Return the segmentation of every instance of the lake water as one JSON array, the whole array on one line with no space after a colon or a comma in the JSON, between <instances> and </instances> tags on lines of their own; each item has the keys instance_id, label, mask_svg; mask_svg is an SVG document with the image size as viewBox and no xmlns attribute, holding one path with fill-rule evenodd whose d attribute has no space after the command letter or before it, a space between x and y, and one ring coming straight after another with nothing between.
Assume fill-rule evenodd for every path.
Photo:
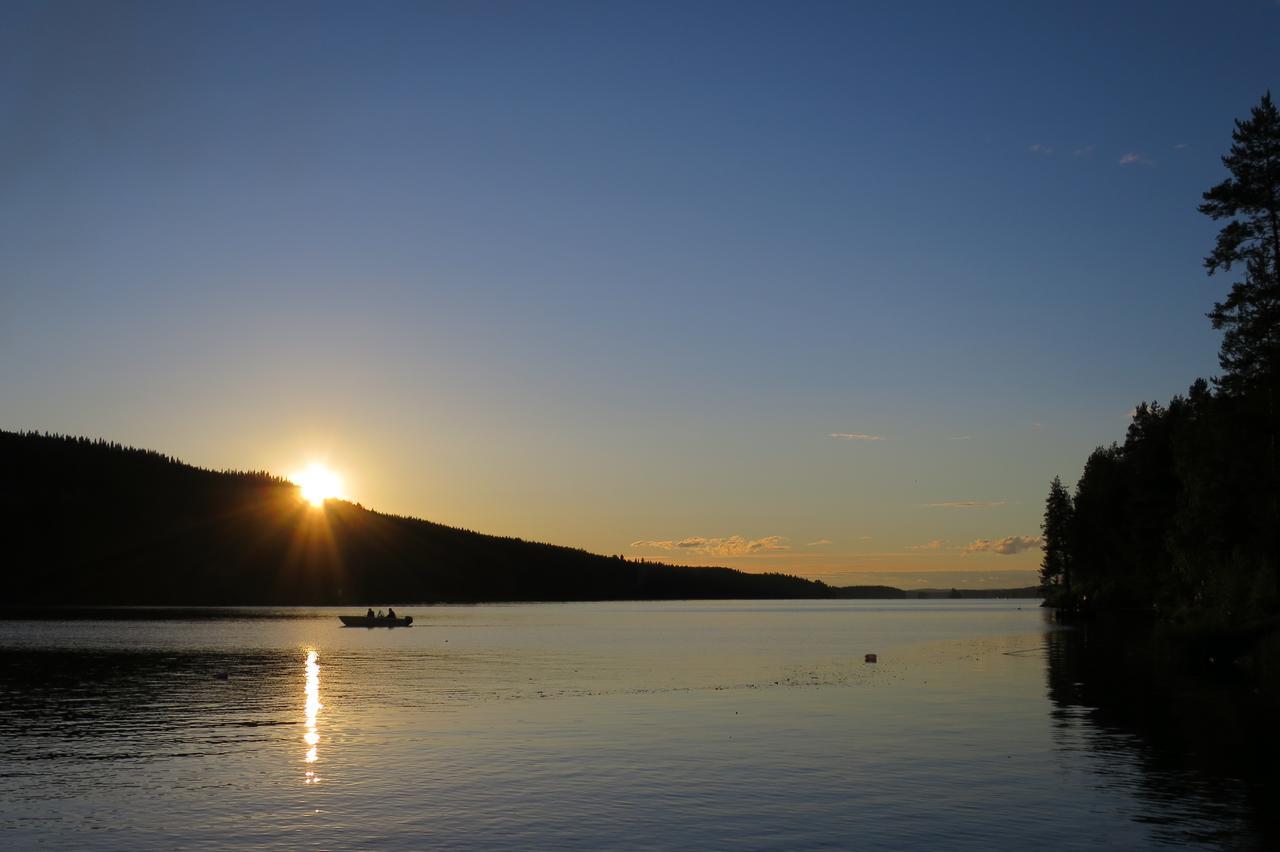
<instances>
[{"instance_id":1,"label":"lake water","mask_svg":"<svg viewBox=\"0 0 1280 852\"><path fill-rule=\"evenodd\" d=\"M850 601L618 603L417 608L409 629L343 629L331 610L241 611L241 617L153 621L0 621L0 846L70 848L586 848L1129 849L1164 846L1246 849L1275 847L1271 772L1225 754L1251 736L1243 722L1205 756L1177 738L1183 702L1124 676L1137 698L1092 672L1076 631L1055 630L1032 601Z\"/></svg>"}]
</instances>

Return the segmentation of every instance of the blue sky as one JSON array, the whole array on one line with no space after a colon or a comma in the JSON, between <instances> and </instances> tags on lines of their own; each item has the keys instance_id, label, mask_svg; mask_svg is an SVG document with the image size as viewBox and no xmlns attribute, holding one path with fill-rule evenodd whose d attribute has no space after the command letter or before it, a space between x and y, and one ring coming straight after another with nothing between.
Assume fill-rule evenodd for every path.
<instances>
[{"instance_id":1,"label":"blue sky","mask_svg":"<svg viewBox=\"0 0 1280 852\"><path fill-rule=\"evenodd\" d=\"M1031 580L1042 498L1053 474L1073 482L1092 447L1121 438L1134 403L1177 393L1216 368L1217 337L1203 315L1231 282L1201 270L1216 228L1195 210L1201 192L1219 180L1232 124L1277 83L1280 4L1259 3L995 4L254 4L5 3L0 19L0 427L90 434L165 451L202 466L293 470L318 457L343 473L351 497L369 506L473 528L635 556L801 573L838 582L995 585Z\"/></svg>"}]
</instances>

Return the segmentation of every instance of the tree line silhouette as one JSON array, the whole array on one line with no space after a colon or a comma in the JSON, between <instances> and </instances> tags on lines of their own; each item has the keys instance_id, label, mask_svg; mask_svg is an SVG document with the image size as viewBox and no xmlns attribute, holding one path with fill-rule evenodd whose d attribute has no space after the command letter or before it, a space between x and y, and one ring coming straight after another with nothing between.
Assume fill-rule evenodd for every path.
<instances>
[{"instance_id":1,"label":"tree line silhouette","mask_svg":"<svg viewBox=\"0 0 1280 852\"><path fill-rule=\"evenodd\" d=\"M1235 271L1241 276L1208 315L1214 328L1224 332L1219 357L1222 374L1211 382L1200 379L1165 405L1143 402L1137 406L1123 443L1097 448L1088 459L1073 494L1055 477L1050 487L1043 518L1044 548L1041 575L1048 603L1079 612L1138 610L1154 613L1165 622L1199 630L1238 634L1275 632L1280 622L1280 470L1277 466L1278 394L1280 379L1280 115L1268 91L1246 121L1237 119L1230 151L1222 160L1231 176L1205 192L1199 211L1224 224L1205 263L1208 274Z\"/></svg>"},{"instance_id":2,"label":"tree line silhouette","mask_svg":"<svg viewBox=\"0 0 1280 852\"><path fill-rule=\"evenodd\" d=\"M839 587L780 573L753 574L722 567L690 567L591 554L583 550L489 535L417 519L375 512L353 503L333 499L317 510L301 499L297 485L265 472L219 472L190 466L161 453L88 438L0 431L0 545L4 553L6 605L196 605L279 604L314 605L447 602L647 599L905 597L905 592L889 587Z\"/></svg>"}]
</instances>

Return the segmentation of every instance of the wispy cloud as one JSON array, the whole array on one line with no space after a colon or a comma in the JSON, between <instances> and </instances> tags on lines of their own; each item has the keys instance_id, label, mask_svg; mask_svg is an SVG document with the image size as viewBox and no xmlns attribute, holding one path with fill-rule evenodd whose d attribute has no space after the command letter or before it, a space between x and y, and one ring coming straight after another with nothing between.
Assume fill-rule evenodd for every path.
<instances>
[{"instance_id":1,"label":"wispy cloud","mask_svg":"<svg viewBox=\"0 0 1280 852\"><path fill-rule=\"evenodd\" d=\"M789 550L790 546L786 544L786 538L782 536L767 536L759 539L749 540L737 535L726 537L713 537L693 536L678 540L638 540L631 543L631 548L649 548L705 555L728 556L739 556Z\"/></svg>"},{"instance_id":2,"label":"wispy cloud","mask_svg":"<svg viewBox=\"0 0 1280 852\"><path fill-rule=\"evenodd\" d=\"M1177 143L1172 146L1173 150L1178 151L1182 151L1187 149L1191 146L1187 143Z\"/></svg>"},{"instance_id":3,"label":"wispy cloud","mask_svg":"<svg viewBox=\"0 0 1280 852\"><path fill-rule=\"evenodd\" d=\"M1091 155L1096 149L1096 145L1090 144L1072 150L1072 155L1076 157L1082 157Z\"/></svg>"},{"instance_id":4,"label":"wispy cloud","mask_svg":"<svg viewBox=\"0 0 1280 852\"><path fill-rule=\"evenodd\" d=\"M1001 555L1012 555L1027 550L1038 548L1042 545L1042 538L1038 536L1022 536L1014 535L998 539L979 539L965 546L963 550L965 555L983 552L991 552Z\"/></svg>"},{"instance_id":5,"label":"wispy cloud","mask_svg":"<svg viewBox=\"0 0 1280 852\"><path fill-rule=\"evenodd\" d=\"M851 441L882 441L887 439L882 436L869 434L855 433L830 433L829 437L840 440Z\"/></svg>"},{"instance_id":6,"label":"wispy cloud","mask_svg":"<svg viewBox=\"0 0 1280 852\"><path fill-rule=\"evenodd\" d=\"M1152 167L1156 165L1155 161L1141 154L1131 152L1123 155L1118 161L1119 165L1140 165Z\"/></svg>"},{"instance_id":7,"label":"wispy cloud","mask_svg":"<svg viewBox=\"0 0 1280 852\"><path fill-rule=\"evenodd\" d=\"M941 508L970 509L991 508L1007 505L1007 500L991 501L985 501L967 500L965 501L947 501L923 504L928 508Z\"/></svg>"},{"instance_id":8,"label":"wispy cloud","mask_svg":"<svg viewBox=\"0 0 1280 852\"><path fill-rule=\"evenodd\" d=\"M1045 155L1052 154L1054 150L1053 146L1037 143L1029 146L1028 150L1034 153Z\"/></svg>"},{"instance_id":9,"label":"wispy cloud","mask_svg":"<svg viewBox=\"0 0 1280 852\"><path fill-rule=\"evenodd\" d=\"M936 539L924 544L906 546L908 550L938 550L942 549L944 542L938 539Z\"/></svg>"},{"instance_id":10,"label":"wispy cloud","mask_svg":"<svg viewBox=\"0 0 1280 852\"><path fill-rule=\"evenodd\" d=\"M953 436L949 436L949 440L957 441L961 441L972 440L974 436L970 435L957 435Z\"/></svg>"},{"instance_id":11,"label":"wispy cloud","mask_svg":"<svg viewBox=\"0 0 1280 852\"><path fill-rule=\"evenodd\" d=\"M829 545L833 543L831 540L823 538L815 541L809 542L805 545L809 547Z\"/></svg>"}]
</instances>

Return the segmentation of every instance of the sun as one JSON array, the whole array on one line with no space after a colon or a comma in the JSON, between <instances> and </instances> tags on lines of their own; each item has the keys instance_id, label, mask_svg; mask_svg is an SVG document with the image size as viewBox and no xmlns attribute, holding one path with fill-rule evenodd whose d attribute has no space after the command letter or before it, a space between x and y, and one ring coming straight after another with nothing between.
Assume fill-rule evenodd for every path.
<instances>
[{"instance_id":1,"label":"sun","mask_svg":"<svg viewBox=\"0 0 1280 852\"><path fill-rule=\"evenodd\" d=\"M335 472L322 464L313 462L305 470L297 472L291 475L290 480L300 487L302 497L316 507L323 506L326 499L341 497L342 483L340 476Z\"/></svg>"}]
</instances>

